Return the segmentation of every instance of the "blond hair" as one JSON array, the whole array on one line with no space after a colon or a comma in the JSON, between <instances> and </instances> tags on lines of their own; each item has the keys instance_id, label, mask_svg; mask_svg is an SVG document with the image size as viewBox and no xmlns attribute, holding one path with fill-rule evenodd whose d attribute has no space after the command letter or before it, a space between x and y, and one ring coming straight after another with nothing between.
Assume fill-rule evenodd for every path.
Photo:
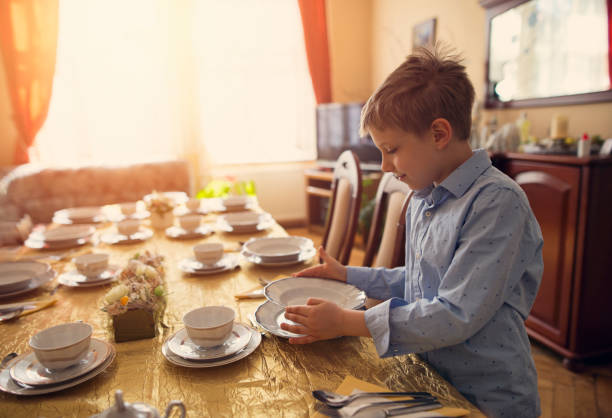
<instances>
[{"instance_id":1,"label":"blond hair","mask_svg":"<svg viewBox=\"0 0 612 418\"><path fill-rule=\"evenodd\" d=\"M459 139L469 139L471 127L471 111L474 99L474 89L466 73L460 57L447 53L443 47L438 45L431 50L420 47L412 54L395 70L387 78L368 100L362 110L360 131L364 137L371 127L380 130L394 128L420 135L424 134L430 127L432 122L438 118L445 118L453 128L454 136Z\"/></svg>"}]
</instances>

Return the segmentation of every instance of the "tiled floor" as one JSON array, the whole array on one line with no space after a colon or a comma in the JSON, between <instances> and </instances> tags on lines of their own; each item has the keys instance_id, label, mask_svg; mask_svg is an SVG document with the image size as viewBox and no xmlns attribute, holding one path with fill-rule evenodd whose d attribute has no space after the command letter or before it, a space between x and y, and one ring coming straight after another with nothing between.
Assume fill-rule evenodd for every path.
<instances>
[{"instance_id":1,"label":"tiled floor","mask_svg":"<svg viewBox=\"0 0 612 418\"><path fill-rule=\"evenodd\" d=\"M536 342L532 342L532 352L538 374L538 385L542 409L541 418L612 418L612 356L595 360L589 362L581 373L574 373L563 367L561 357L544 346ZM311 233L305 228L286 228L290 234L310 237L317 246L321 243L322 237L318 234ZM349 265L361 265L363 258L363 250L357 246L352 252Z\"/></svg>"}]
</instances>

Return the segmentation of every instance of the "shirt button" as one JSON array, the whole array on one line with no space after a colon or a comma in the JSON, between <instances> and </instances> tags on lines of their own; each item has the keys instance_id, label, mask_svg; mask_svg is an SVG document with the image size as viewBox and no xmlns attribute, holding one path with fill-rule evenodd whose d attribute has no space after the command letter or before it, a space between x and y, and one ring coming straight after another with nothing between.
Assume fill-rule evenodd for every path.
<instances>
[{"instance_id":1,"label":"shirt button","mask_svg":"<svg viewBox=\"0 0 612 418\"><path fill-rule=\"evenodd\" d=\"M418 252L415 256L415 257L417 260L420 259L421 256Z\"/></svg>"},{"instance_id":2,"label":"shirt button","mask_svg":"<svg viewBox=\"0 0 612 418\"><path fill-rule=\"evenodd\" d=\"M426 211L425 213L426 217L430 217L431 216L431 212L430 211Z\"/></svg>"}]
</instances>

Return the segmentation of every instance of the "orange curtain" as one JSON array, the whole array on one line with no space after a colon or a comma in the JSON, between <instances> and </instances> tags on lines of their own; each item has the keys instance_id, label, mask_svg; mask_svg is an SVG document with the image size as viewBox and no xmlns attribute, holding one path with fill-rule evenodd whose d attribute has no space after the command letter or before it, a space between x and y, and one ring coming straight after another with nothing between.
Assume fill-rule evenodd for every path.
<instances>
[{"instance_id":1,"label":"orange curtain","mask_svg":"<svg viewBox=\"0 0 612 418\"><path fill-rule=\"evenodd\" d=\"M15 121L21 136L18 140L15 148L14 163L21 164L29 162L28 149L32 144L47 115L52 89L56 57L58 30L58 0L1 0L0 5L0 43L7 75L8 87L12 102Z\"/></svg>"},{"instance_id":2,"label":"orange curtain","mask_svg":"<svg viewBox=\"0 0 612 418\"><path fill-rule=\"evenodd\" d=\"M330 64L325 7L325 0L298 0L303 27L307 58L317 104L331 102L331 87Z\"/></svg>"}]
</instances>

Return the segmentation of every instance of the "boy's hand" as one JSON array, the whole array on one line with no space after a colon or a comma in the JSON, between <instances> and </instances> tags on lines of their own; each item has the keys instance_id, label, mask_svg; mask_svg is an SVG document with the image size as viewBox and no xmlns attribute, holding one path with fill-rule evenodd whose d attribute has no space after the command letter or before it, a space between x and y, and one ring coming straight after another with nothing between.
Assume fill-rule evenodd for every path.
<instances>
[{"instance_id":1,"label":"boy's hand","mask_svg":"<svg viewBox=\"0 0 612 418\"><path fill-rule=\"evenodd\" d=\"M330 256L326 253L323 247L318 247L318 255L323 263L300 271L292 274L293 277L316 277L333 279L346 282L347 278L347 271L346 267Z\"/></svg>"},{"instance_id":2,"label":"boy's hand","mask_svg":"<svg viewBox=\"0 0 612 418\"><path fill-rule=\"evenodd\" d=\"M306 305L290 306L286 307L285 312L285 318L299 324L300 325L293 325L286 323L281 324L281 329L298 334L306 334L302 337L289 338L289 342L293 344L305 344L320 340L329 339L345 335L343 328L344 317L344 309L333 303L322 299L314 298L308 298Z\"/></svg>"}]
</instances>

